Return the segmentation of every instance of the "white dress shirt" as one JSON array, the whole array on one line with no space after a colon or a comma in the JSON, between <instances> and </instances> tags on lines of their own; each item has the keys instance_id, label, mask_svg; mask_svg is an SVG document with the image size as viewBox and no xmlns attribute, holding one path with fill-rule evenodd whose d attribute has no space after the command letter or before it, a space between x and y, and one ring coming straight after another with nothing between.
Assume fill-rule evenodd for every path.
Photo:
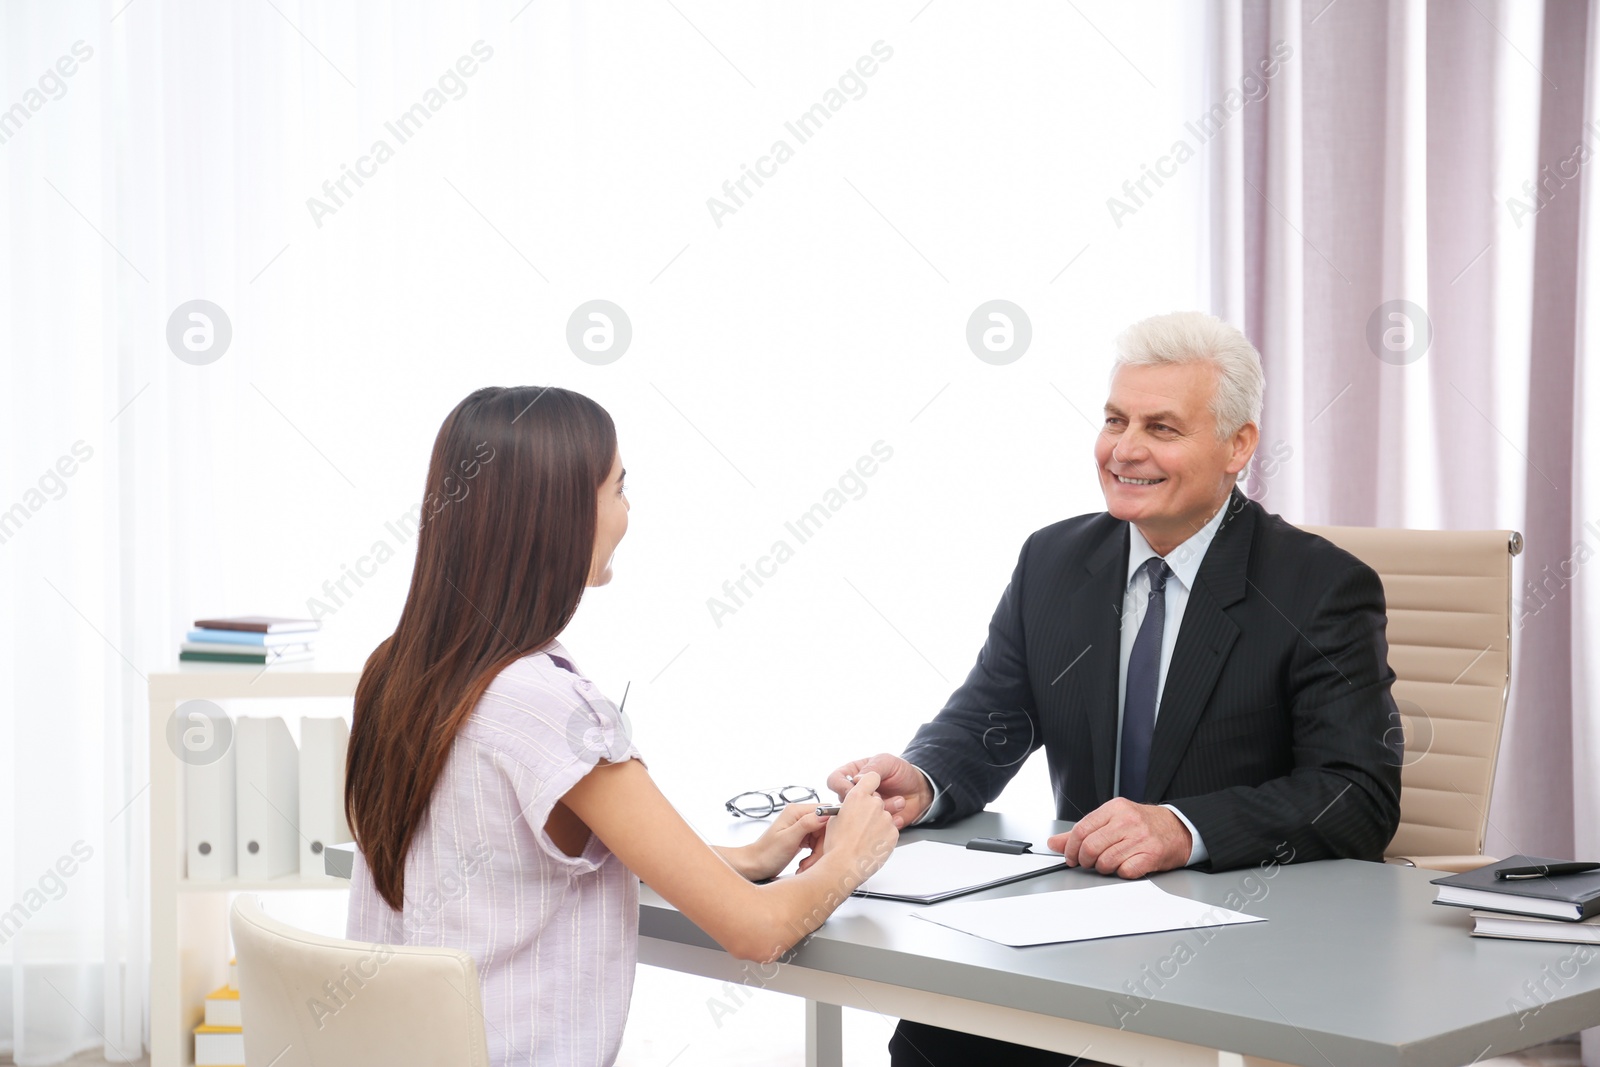
<instances>
[{"instance_id":1,"label":"white dress shirt","mask_svg":"<svg viewBox=\"0 0 1600 1067\"><path fill-rule=\"evenodd\" d=\"M1224 516L1226 501L1205 525L1164 557L1171 574L1164 588L1165 614L1160 656L1155 715L1159 722L1160 703L1169 666L1191 590L1206 552ZM1119 664L1117 749L1114 761L1114 795L1120 795L1120 761L1122 716L1124 712L1128 669L1132 648L1147 609L1150 589L1149 574L1139 569L1147 560L1158 555L1135 524L1130 524ZM1162 804L1182 821L1191 834L1192 846L1187 865L1202 863L1209 857L1200 834L1186 816L1172 804Z\"/></svg>"}]
</instances>

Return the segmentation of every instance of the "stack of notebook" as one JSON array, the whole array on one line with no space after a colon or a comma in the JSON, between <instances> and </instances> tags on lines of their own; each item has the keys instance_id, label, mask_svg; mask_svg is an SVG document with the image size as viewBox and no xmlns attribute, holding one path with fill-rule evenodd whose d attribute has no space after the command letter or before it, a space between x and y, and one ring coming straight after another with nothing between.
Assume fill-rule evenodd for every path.
<instances>
[{"instance_id":1,"label":"stack of notebook","mask_svg":"<svg viewBox=\"0 0 1600 1067\"><path fill-rule=\"evenodd\" d=\"M320 627L319 621L265 616L240 616L225 618L197 620L180 647L179 661L223 662L263 665L308 660L312 658L312 644Z\"/></svg>"},{"instance_id":2,"label":"stack of notebook","mask_svg":"<svg viewBox=\"0 0 1600 1067\"><path fill-rule=\"evenodd\" d=\"M1435 903L1473 909L1473 936L1580 943L1600 943L1600 866L1518 855L1472 871L1432 881L1439 887ZM1516 877L1504 878L1496 872L1518 873ZM1522 873L1545 869L1550 873Z\"/></svg>"}]
</instances>

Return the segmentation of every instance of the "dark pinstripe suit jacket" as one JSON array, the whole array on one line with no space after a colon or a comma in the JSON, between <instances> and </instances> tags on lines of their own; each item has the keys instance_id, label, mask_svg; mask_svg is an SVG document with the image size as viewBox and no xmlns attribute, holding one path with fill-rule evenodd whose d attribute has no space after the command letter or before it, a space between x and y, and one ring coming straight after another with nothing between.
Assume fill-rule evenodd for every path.
<instances>
[{"instance_id":1,"label":"dark pinstripe suit jacket","mask_svg":"<svg viewBox=\"0 0 1600 1067\"><path fill-rule=\"evenodd\" d=\"M1298 530L1235 491L1190 593L1166 677L1150 754L1147 801L1173 804L1191 820L1207 845L1210 870L1224 870L1275 859L1379 858L1399 825L1400 733L1386 652L1384 591L1374 570L1325 540ZM1111 798L1117 737L1120 629L1129 537L1129 524L1103 513L1062 520L1029 536L975 666L935 719L920 729L903 756L927 772L949 797L948 819L976 812L997 796L1029 752L1044 746L1060 819L1078 819Z\"/></svg>"}]
</instances>

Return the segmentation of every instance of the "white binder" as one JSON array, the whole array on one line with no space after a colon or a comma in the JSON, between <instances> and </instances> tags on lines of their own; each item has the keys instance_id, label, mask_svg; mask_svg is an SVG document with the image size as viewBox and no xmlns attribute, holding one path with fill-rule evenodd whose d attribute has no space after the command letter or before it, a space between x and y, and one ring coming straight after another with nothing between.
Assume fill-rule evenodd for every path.
<instances>
[{"instance_id":1,"label":"white binder","mask_svg":"<svg viewBox=\"0 0 1600 1067\"><path fill-rule=\"evenodd\" d=\"M236 828L236 790L237 734L220 758L208 763L186 763L184 767L186 873L188 880L214 882L233 879L237 873Z\"/></svg>"},{"instance_id":2,"label":"white binder","mask_svg":"<svg viewBox=\"0 0 1600 1067\"><path fill-rule=\"evenodd\" d=\"M237 769L238 875L243 880L270 879L298 873L298 827L299 821L298 752L285 722L280 718L240 717L236 722Z\"/></svg>"},{"instance_id":3,"label":"white binder","mask_svg":"<svg viewBox=\"0 0 1600 1067\"><path fill-rule=\"evenodd\" d=\"M300 731L299 813L300 831L297 841L300 874L305 877L326 877L324 852L328 846L352 841L344 811L345 766L350 730L343 718L302 717Z\"/></svg>"}]
</instances>

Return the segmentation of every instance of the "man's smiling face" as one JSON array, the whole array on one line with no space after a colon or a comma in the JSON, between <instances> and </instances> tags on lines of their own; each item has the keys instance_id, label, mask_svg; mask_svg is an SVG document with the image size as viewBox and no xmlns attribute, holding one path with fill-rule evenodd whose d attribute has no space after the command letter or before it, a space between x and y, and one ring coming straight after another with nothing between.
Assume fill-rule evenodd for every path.
<instances>
[{"instance_id":1,"label":"man's smiling face","mask_svg":"<svg viewBox=\"0 0 1600 1067\"><path fill-rule=\"evenodd\" d=\"M1228 437L1219 437L1211 406L1219 372L1210 361L1147 366L1131 365L1117 368L1105 408L1105 420L1095 446L1095 457L1108 511L1117 518L1133 522L1158 553L1164 555L1199 530L1224 503L1238 475L1248 463L1257 442L1257 428L1250 422Z\"/></svg>"}]
</instances>

